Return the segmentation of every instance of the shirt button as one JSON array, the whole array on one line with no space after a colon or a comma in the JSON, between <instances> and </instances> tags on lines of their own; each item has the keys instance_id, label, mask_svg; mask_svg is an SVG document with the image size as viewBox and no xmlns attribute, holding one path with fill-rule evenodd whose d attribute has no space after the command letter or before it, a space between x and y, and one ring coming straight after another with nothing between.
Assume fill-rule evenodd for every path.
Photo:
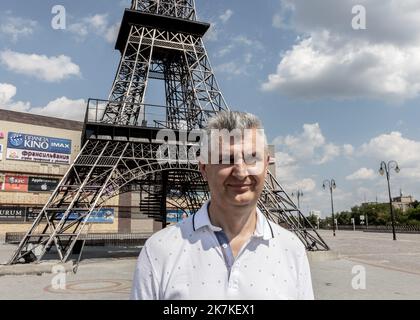
<instances>
[{"instance_id":1,"label":"shirt button","mask_svg":"<svg viewBox=\"0 0 420 320\"><path fill-rule=\"evenodd\" d=\"M222 247L226 249L228 246L225 242L222 246Z\"/></svg>"}]
</instances>

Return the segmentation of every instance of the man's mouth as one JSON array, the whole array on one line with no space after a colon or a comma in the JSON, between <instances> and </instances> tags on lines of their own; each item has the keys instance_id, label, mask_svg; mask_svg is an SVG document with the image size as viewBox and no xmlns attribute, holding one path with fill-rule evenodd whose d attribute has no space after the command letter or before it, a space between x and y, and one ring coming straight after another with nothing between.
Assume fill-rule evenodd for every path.
<instances>
[{"instance_id":1,"label":"man's mouth","mask_svg":"<svg viewBox=\"0 0 420 320\"><path fill-rule=\"evenodd\" d=\"M242 188L247 188L252 186L254 184L249 183L251 184L228 184L229 187L241 189Z\"/></svg>"}]
</instances>

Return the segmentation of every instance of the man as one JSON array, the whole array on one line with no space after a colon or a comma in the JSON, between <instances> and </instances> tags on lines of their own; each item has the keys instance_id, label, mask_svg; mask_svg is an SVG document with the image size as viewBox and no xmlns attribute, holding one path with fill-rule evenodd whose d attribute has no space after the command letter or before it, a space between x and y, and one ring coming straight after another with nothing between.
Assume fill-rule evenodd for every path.
<instances>
[{"instance_id":1,"label":"man","mask_svg":"<svg viewBox=\"0 0 420 320\"><path fill-rule=\"evenodd\" d=\"M218 113L207 125L210 153L203 152L199 165L201 173L208 183L211 197L194 215L174 226L161 230L148 239L140 254L135 271L131 299L314 299L309 266L304 245L295 235L267 219L256 206L263 189L269 159L265 137L260 120L251 114L227 111ZM235 131L234 135L228 136L228 142L223 135L215 135L218 131L223 133Z\"/></svg>"}]
</instances>

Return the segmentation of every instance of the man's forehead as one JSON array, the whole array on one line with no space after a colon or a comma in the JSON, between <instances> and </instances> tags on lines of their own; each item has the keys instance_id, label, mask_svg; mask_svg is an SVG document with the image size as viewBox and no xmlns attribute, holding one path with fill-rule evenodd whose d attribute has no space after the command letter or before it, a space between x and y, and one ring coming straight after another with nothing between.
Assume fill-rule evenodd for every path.
<instances>
[{"instance_id":1,"label":"man's forehead","mask_svg":"<svg viewBox=\"0 0 420 320\"><path fill-rule=\"evenodd\" d=\"M260 141L252 139L242 139L244 138L236 139L230 139L230 141L229 142L225 141L224 142L222 138L220 138L219 149L219 151L223 152L226 151L232 152L249 151L263 152L265 149L265 145L264 141Z\"/></svg>"}]
</instances>

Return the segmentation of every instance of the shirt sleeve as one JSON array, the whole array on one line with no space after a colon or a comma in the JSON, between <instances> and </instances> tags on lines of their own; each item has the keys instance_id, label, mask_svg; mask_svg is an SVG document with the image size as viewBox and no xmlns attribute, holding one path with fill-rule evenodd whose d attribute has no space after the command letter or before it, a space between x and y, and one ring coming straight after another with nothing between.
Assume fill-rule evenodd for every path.
<instances>
[{"instance_id":1,"label":"shirt sleeve","mask_svg":"<svg viewBox=\"0 0 420 320\"><path fill-rule=\"evenodd\" d=\"M307 255L305 249L303 249L303 253L302 254L301 253L298 280L299 278L298 287L298 299L301 300L314 300L314 296L312 284L311 274L310 267Z\"/></svg>"},{"instance_id":2,"label":"shirt sleeve","mask_svg":"<svg viewBox=\"0 0 420 320\"><path fill-rule=\"evenodd\" d=\"M151 263L149 255L147 251L147 247L145 245L140 253L135 269L132 287L130 299L133 300L155 300L159 299L159 283L157 279L155 271Z\"/></svg>"}]
</instances>

